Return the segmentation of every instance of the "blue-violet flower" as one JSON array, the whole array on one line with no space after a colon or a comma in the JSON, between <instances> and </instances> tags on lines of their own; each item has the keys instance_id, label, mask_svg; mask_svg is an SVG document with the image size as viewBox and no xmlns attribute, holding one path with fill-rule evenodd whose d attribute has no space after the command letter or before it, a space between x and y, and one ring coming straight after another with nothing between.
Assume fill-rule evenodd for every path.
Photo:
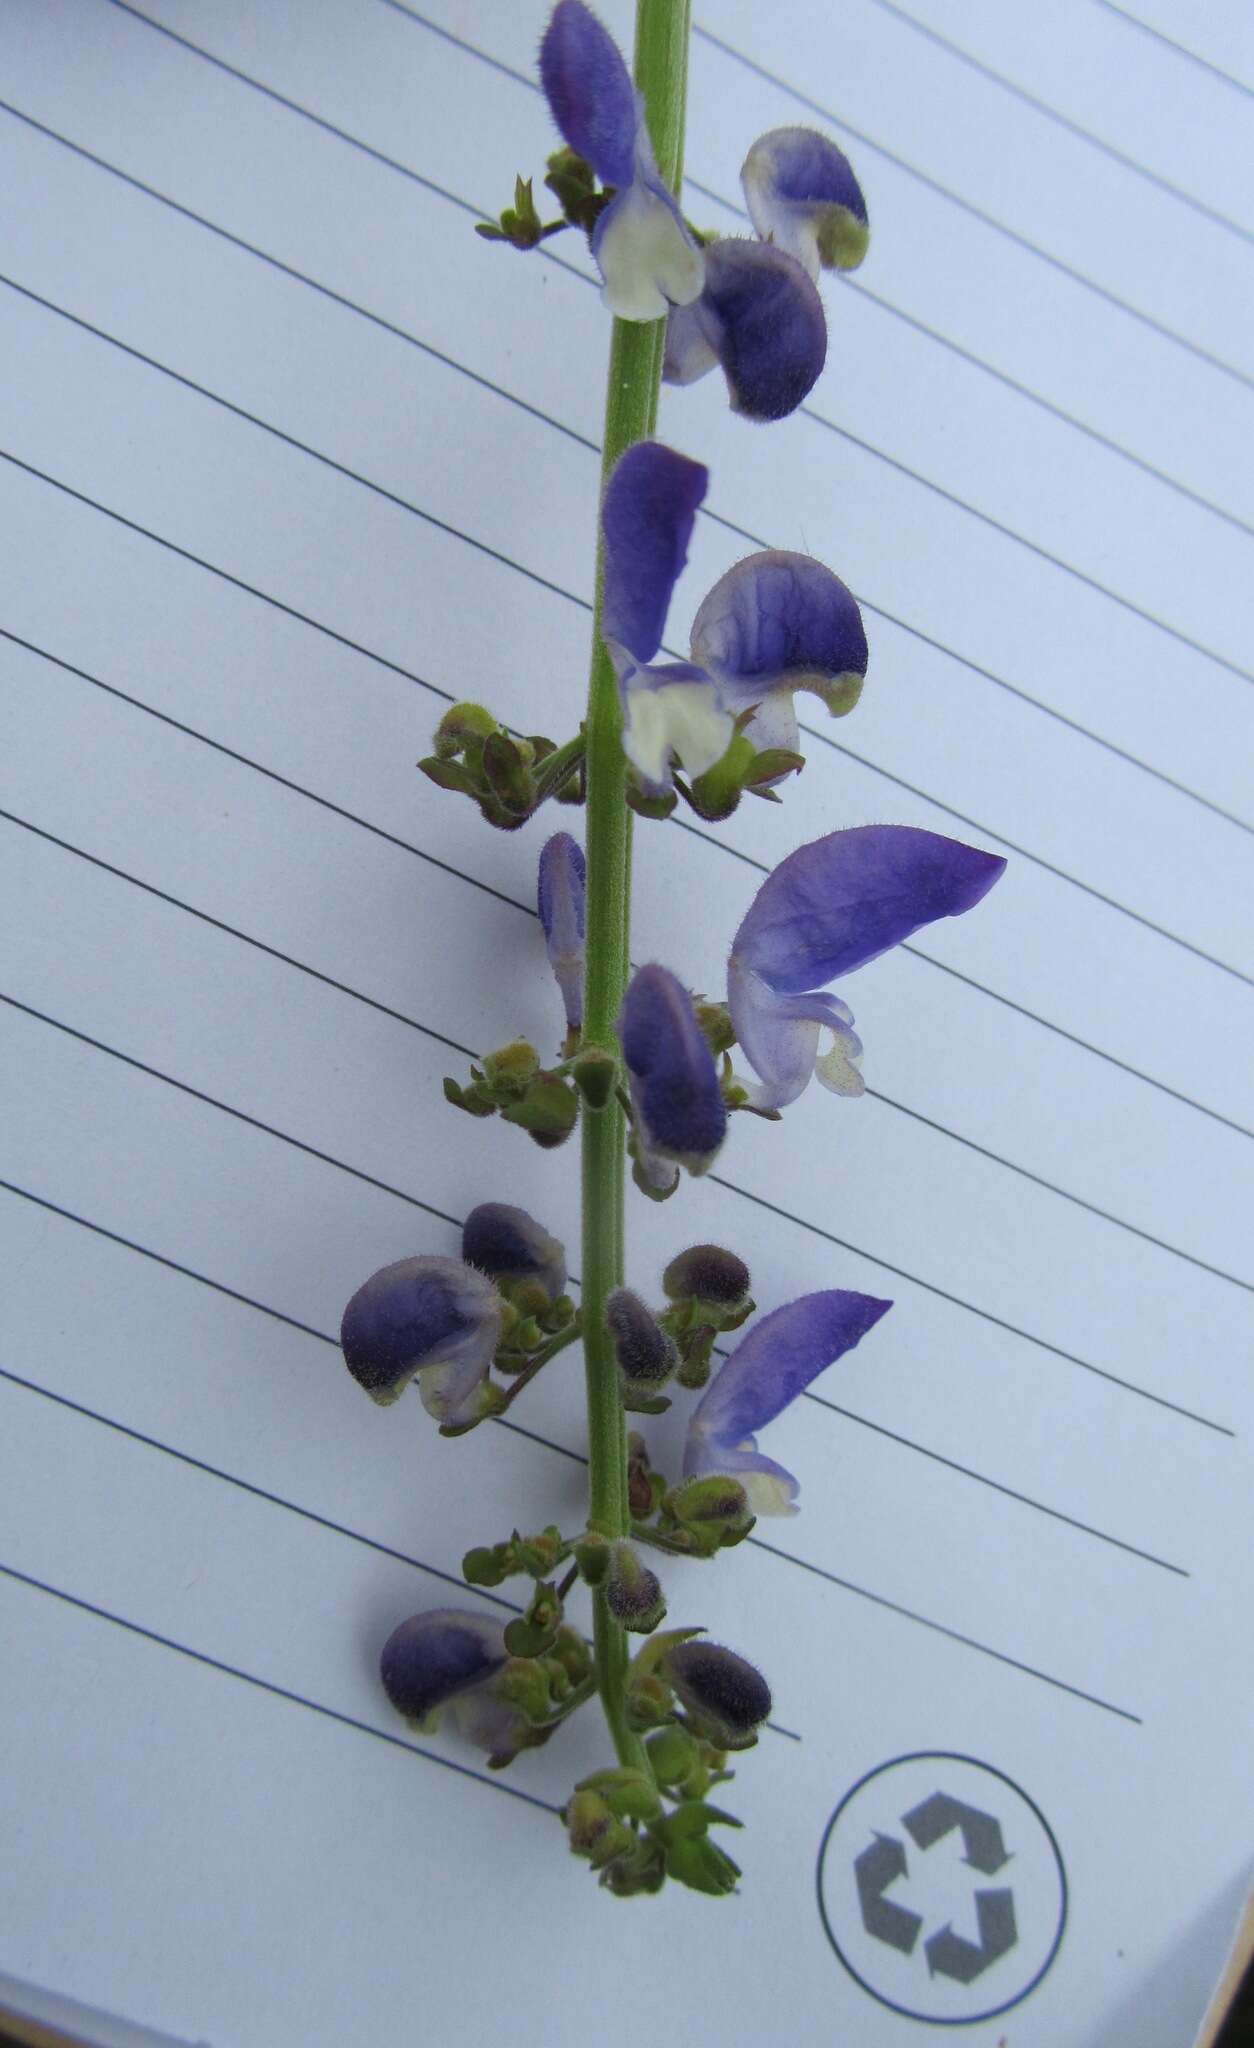
<instances>
[{"instance_id":1,"label":"blue-violet flower","mask_svg":"<svg viewBox=\"0 0 1254 2048\"><path fill-rule=\"evenodd\" d=\"M514 1706L494 1696L491 1683L508 1661L502 1622L475 1612L445 1608L413 1615L395 1628L381 1652L380 1675L390 1702L416 1729L426 1733L446 1717L465 1741L490 1753L492 1764L507 1764L528 1740L528 1728Z\"/></svg>"},{"instance_id":2,"label":"blue-violet flower","mask_svg":"<svg viewBox=\"0 0 1254 2048\"><path fill-rule=\"evenodd\" d=\"M583 851L568 832L560 832L547 839L539 859L537 903L549 961L563 998L568 1029L576 1033L581 1028L583 1011L586 864Z\"/></svg>"},{"instance_id":3,"label":"blue-violet flower","mask_svg":"<svg viewBox=\"0 0 1254 2048\"><path fill-rule=\"evenodd\" d=\"M502 1302L490 1279L462 1261L442 1256L418 1256L392 1264L375 1273L350 1299L341 1322L341 1345L350 1372L379 1405L391 1404L417 1373L423 1405L442 1424L460 1426L478 1420L488 1405L485 1385L501 1330Z\"/></svg>"},{"instance_id":4,"label":"blue-violet flower","mask_svg":"<svg viewBox=\"0 0 1254 2048\"><path fill-rule=\"evenodd\" d=\"M617 46L596 16L579 0L559 0L539 51L541 82L554 119L568 145L585 159L605 186L615 188L613 198L596 219L590 248L603 280L603 299L613 315L633 322L660 319L671 305L684 305L701 294L705 272L702 252L658 170L648 131L644 107Z\"/></svg>"},{"instance_id":5,"label":"blue-violet flower","mask_svg":"<svg viewBox=\"0 0 1254 2048\"><path fill-rule=\"evenodd\" d=\"M705 248L704 288L696 300L673 307L668 318L663 373L666 382L683 386L697 381L717 364L723 368L732 409L750 419L771 422L787 417L802 403L820 376L826 359L827 333L823 303L805 266L783 248L741 237L715 241Z\"/></svg>"},{"instance_id":6,"label":"blue-violet flower","mask_svg":"<svg viewBox=\"0 0 1254 2048\"><path fill-rule=\"evenodd\" d=\"M756 1109L780 1109L799 1097L814 1073L834 1093L857 1096L865 1086L855 1063L862 1049L848 1007L821 986L864 965L930 921L963 913L979 902L1006 869L1002 858L919 828L869 825L838 831L798 848L764 881L734 938L728 968L728 1002L732 1026L759 1084L750 1097ZM831 1050L818 1056L819 1029L832 1032Z\"/></svg>"},{"instance_id":7,"label":"blue-violet flower","mask_svg":"<svg viewBox=\"0 0 1254 2048\"><path fill-rule=\"evenodd\" d=\"M866 201L848 160L831 140L816 130L788 126L762 135L752 146L741 169L741 181L751 218L759 236L799 260L815 280L822 268L855 269L864 258L870 237Z\"/></svg>"},{"instance_id":8,"label":"blue-violet flower","mask_svg":"<svg viewBox=\"0 0 1254 2048\"><path fill-rule=\"evenodd\" d=\"M752 710L745 732L757 749L794 748L798 735L792 695L798 688L815 692L836 716L855 704L867 667L867 644L857 603L839 577L810 557L785 551L763 550L734 565L707 594L695 616L688 662L650 666L661 644L672 591L685 564L696 513L709 486L707 469L658 442L638 442L621 457L608 482L601 516L606 544L602 630L617 676L624 717L623 748L645 787L653 794L667 789L676 757L693 778L712 766L730 745L736 718Z\"/></svg>"},{"instance_id":9,"label":"blue-violet flower","mask_svg":"<svg viewBox=\"0 0 1254 2048\"><path fill-rule=\"evenodd\" d=\"M682 1466L685 1476L730 1475L741 1481L754 1514L793 1514L799 1485L792 1473L759 1452L755 1432L774 1419L833 1361L855 1346L891 1306L891 1302L844 1290L828 1290L807 1295L761 1318L719 1369L691 1416Z\"/></svg>"},{"instance_id":10,"label":"blue-violet flower","mask_svg":"<svg viewBox=\"0 0 1254 2048\"><path fill-rule=\"evenodd\" d=\"M642 1175L655 1190L672 1189L678 1177L673 1165L682 1164L696 1176L707 1171L725 1136L727 1117L713 1056L697 1021L690 994L667 968L653 963L637 969L628 986L616 1025L628 1073L638 1162Z\"/></svg>"},{"instance_id":11,"label":"blue-violet flower","mask_svg":"<svg viewBox=\"0 0 1254 2048\"><path fill-rule=\"evenodd\" d=\"M536 1280L553 1302L565 1289L567 1274L564 1246L520 1207L494 1202L478 1205L464 1220L462 1240L462 1259L495 1281Z\"/></svg>"}]
</instances>

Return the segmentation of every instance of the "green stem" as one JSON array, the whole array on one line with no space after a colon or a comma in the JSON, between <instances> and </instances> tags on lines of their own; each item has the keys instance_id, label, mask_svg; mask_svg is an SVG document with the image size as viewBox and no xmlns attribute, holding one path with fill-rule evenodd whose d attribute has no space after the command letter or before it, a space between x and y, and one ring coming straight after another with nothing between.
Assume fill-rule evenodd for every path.
<instances>
[{"instance_id":1,"label":"green stem","mask_svg":"<svg viewBox=\"0 0 1254 2048\"><path fill-rule=\"evenodd\" d=\"M621 745L621 718L615 675L600 632L604 563L599 530L585 769L587 797L587 889L584 1042L616 1050L614 1026L629 973L631 814L625 801L626 767ZM582 1280L590 1462L590 1527L612 1539L626 1538L631 1528L626 1479L626 1430L614 1356L604 1317L605 1297L623 1280L625 1121L617 1100L582 1117L583 1175ZM637 0L635 70L659 167L671 190L678 191L682 171L690 0ZM603 484L624 450L654 431L665 341L665 321L632 324L615 319L612 332L603 447ZM642 1740L626 1724L624 1686L629 1657L626 1637L598 1590L594 1595L594 1652L598 1687L621 1764L648 1768Z\"/></svg>"}]
</instances>

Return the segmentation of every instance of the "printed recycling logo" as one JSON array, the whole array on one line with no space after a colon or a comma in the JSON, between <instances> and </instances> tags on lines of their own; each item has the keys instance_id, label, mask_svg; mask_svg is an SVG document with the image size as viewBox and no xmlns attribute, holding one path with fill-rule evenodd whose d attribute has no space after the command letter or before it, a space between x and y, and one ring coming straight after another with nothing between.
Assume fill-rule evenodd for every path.
<instances>
[{"instance_id":1,"label":"printed recycling logo","mask_svg":"<svg viewBox=\"0 0 1254 2048\"><path fill-rule=\"evenodd\" d=\"M819 1858L819 1902L824 1926L836 1954L861 1988L898 2013L935 2024L961 2024L995 2016L1026 1997L1048 1970L1061 1943L1067 1898L1065 1873L1057 1844L1041 1812L1013 1782L991 1767L951 1753L920 1753L877 1767L849 1791L828 1822Z\"/></svg>"}]
</instances>

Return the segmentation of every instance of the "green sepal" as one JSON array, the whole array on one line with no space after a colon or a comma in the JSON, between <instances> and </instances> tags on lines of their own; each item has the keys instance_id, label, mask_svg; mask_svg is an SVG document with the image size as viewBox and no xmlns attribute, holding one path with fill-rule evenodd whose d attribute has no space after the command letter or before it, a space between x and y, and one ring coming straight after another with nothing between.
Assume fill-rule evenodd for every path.
<instances>
[{"instance_id":1,"label":"green sepal","mask_svg":"<svg viewBox=\"0 0 1254 2048\"><path fill-rule=\"evenodd\" d=\"M478 785L470 771L461 763L455 760L433 756L418 760L417 766L438 787L478 799Z\"/></svg>"},{"instance_id":2,"label":"green sepal","mask_svg":"<svg viewBox=\"0 0 1254 2048\"><path fill-rule=\"evenodd\" d=\"M599 1770L579 1782L576 1791L590 1790L600 1794L616 1818L631 1818L649 1821L663 1814L662 1802L655 1783L648 1773L628 1767L612 1767Z\"/></svg>"},{"instance_id":3,"label":"green sepal","mask_svg":"<svg viewBox=\"0 0 1254 2048\"><path fill-rule=\"evenodd\" d=\"M824 210L817 236L819 258L823 269L833 268L848 271L859 267L867 252L870 232L868 223L859 219L850 209L829 204Z\"/></svg>"},{"instance_id":4,"label":"green sepal","mask_svg":"<svg viewBox=\"0 0 1254 2048\"><path fill-rule=\"evenodd\" d=\"M504 1120L524 1128L537 1144L546 1149L555 1148L569 1137L578 1120L579 1098L577 1091L555 1074L543 1071L535 1079L521 1098L503 1107L501 1113Z\"/></svg>"},{"instance_id":5,"label":"green sepal","mask_svg":"<svg viewBox=\"0 0 1254 2048\"><path fill-rule=\"evenodd\" d=\"M489 1588L499 1586L518 1569L513 1557L513 1546L507 1542L488 1547L474 1547L466 1552L462 1564L463 1576L469 1585Z\"/></svg>"},{"instance_id":6,"label":"green sepal","mask_svg":"<svg viewBox=\"0 0 1254 2048\"><path fill-rule=\"evenodd\" d=\"M519 1039L485 1056L483 1066L485 1083L492 1090L506 1096L521 1095L540 1071L539 1055L529 1042Z\"/></svg>"},{"instance_id":7,"label":"green sepal","mask_svg":"<svg viewBox=\"0 0 1254 2048\"><path fill-rule=\"evenodd\" d=\"M601 1868L612 1859L634 1850L637 1839L633 1830L615 1816L606 1800L594 1789L583 1787L577 1789L561 1813L572 1853L586 1857L594 1868Z\"/></svg>"},{"instance_id":8,"label":"green sepal","mask_svg":"<svg viewBox=\"0 0 1254 2048\"><path fill-rule=\"evenodd\" d=\"M478 1118L489 1117L495 1113L496 1105L487 1099L475 1088L467 1090L452 1078L445 1076L442 1083L444 1098L452 1105Z\"/></svg>"},{"instance_id":9,"label":"green sepal","mask_svg":"<svg viewBox=\"0 0 1254 2048\"><path fill-rule=\"evenodd\" d=\"M706 1039L712 1053L716 1058L729 1051L738 1043L726 1003L697 999L694 1006L697 1023Z\"/></svg>"},{"instance_id":10,"label":"green sepal","mask_svg":"<svg viewBox=\"0 0 1254 2048\"><path fill-rule=\"evenodd\" d=\"M700 1744L688 1731L677 1724L671 1724L649 1737L646 1747L652 1769L659 1784L669 1786L681 1784L699 1763L701 1754Z\"/></svg>"},{"instance_id":11,"label":"green sepal","mask_svg":"<svg viewBox=\"0 0 1254 2048\"><path fill-rule=\"evenodd\" d=\"M613 1054L600 1046L589 1046L576 1056L572 1069L572 1079L590 1108L596 1110L604 1108L612 1100L618 1077L618 1062Z\"/></svg>"},{"instance_id":12,"label":"green sepal","mask_svg":"<svg viewBox=\"0 0 1254 2048\"><path fill-rule=\"evenodd\" d=\"M677 805L677 797L673 790L655 796L647 793L629 777L625 792L627 805L637 814L648 819L663 821L670 818Z\"/></svg>"}]
</instances>

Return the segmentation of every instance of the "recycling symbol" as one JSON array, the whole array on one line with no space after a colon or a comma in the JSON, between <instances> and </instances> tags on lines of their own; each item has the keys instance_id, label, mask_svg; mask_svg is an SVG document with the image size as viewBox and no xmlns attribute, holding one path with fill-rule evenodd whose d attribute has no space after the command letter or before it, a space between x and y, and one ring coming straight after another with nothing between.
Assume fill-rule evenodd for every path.
<instances>
[{"instance_id":1,"label":"recycling symbol","mask_svg":"<svg viewBox=\"0 0 1254 2048\"><path fill-rule=\"evenodd\" d=\"M1002 1886L974 1889L974 1903L979 1939L977 1943L958 1935L947 1921L922 1943L929 1975L946 1977L964 1985L972 1983L1015 1945L1018 1939L1013 1890ZM889 1889L910 1875L906 1844L896 1836L876 1831L872 1842L855 1858L854 1867L862 1924L869 1936L911 1956L924 1924L922 1916L887 1896ZM920 1851L926 1852L956 1829L961 1831L965 1863L984 1876L994 1876L1009 1861L1000 1824L994 1816L939 1790L901 1816L901 1825Z\"/></svg>"},{"instance_id":2,"label":"recycling symbol","mask_svg":"<svg viewBox=\"0 0 1254 2048\"><path fill-rule=\"evenodd\" d=\"M1045 1814L1025 1790L997 1767L956 1751L920 1750L877 1764L848 1787L830 1814L818 1849L817 1902L823 1933L854 1986L899 2015L947 2027L994 2017L1029 1997L1058 1956L1068 1916L1068 1886L1061 1851Z\"/></svg>"}]
</instances>

